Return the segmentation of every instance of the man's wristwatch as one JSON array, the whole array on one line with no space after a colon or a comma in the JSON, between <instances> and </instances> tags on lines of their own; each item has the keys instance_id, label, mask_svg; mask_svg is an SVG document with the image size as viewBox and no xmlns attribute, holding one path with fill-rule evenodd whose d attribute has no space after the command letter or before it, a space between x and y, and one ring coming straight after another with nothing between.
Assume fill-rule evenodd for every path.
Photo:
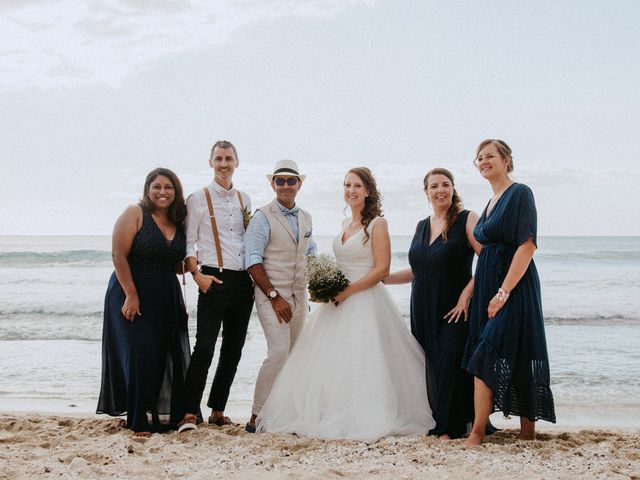
<instances>
[{"instance_id":1,"label":"man's wristwatch","mask_svg":"<svg viewBox=\"0 0 640 480\"><path fill-rule=\"evenodd\" d=\"M267 293L267 296L270 301L274 300L279 294L279 292L274 288Z\"/></svg>"}]
</instances>

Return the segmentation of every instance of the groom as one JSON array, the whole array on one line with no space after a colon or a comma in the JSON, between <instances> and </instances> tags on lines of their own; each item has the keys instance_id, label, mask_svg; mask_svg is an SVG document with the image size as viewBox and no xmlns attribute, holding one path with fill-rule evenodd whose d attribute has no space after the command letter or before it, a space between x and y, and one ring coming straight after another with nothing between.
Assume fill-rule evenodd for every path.
<instances>
[{"instance_id":1,"label":"groom","mask_svg":"<svg viewBox=\"0 0 640 480\"><path fill-rule=\"evenodd\" d=\"M316 246L312 236L312 223L310 214L297 206L295 200L305 178L299 171L297 164L291 160L282 160L276 163L274 170L267 178L276 195L276 199L256 211L246 232L246 267L255 283L255 300L258 316L266 337L268 352L257 377L251 418L244 429L251 433L255 432L256 418L268 396L273 384L302 328L309 309L307 298L305 271L307 256L316 254Z\"/></svg>"}]
</instances>

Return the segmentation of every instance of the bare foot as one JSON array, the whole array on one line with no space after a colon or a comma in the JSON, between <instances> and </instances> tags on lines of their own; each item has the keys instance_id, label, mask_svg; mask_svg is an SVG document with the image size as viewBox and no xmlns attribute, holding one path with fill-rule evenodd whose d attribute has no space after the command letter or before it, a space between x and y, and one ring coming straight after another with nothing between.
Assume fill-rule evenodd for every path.
<instances>
[{"instance_id":1,"label":"bare foot","mask_svg":"<svg viewBox=\"0 0 640 480\"><path fill-rule=\"evenodd\" d=\"M484 438L484 434L480 434L472 432L471 432L468 438L463 442L463 446L476 446L481 445Z\"/></svg>"},{"instance_id":2,"label":"bare foot","mask_svg":"<svg viewBox=\"0 0 640 480\"><path fill-rule=\"evenodd\" d=\"M443 434L438 437L439 440L449 440L452 438L447 434Z\"/></svg>"},{"instance_id":3,"label":"bare foot","mask_svg":"<svg viewBox=\"0 0 640 480\"><path fill-rule=\"evenodd\" d=\"M143 431L141 432L133 432L133 435L131 436L138 438L147 438L151 437L152 433L148 431Z\"/></svg>"},{"instance_id":4,"label":"bare foot","mask_svg":"<svg viewBox=\"0 0 640 480\"><path fill-rule=\"evenodd\" d=\"M516 438L520 440L535 440L536 436L535 427L535 422L521 416L520 421L520 430L519 434Z\"/></svg>"}]
</instances>

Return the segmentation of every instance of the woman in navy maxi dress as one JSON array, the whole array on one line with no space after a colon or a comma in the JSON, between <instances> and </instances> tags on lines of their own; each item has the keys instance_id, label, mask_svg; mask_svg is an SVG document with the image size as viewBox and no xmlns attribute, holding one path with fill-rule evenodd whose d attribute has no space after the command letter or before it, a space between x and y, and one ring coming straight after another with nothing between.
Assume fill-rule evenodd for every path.
<instances>
[{"instance_id":1,"label":"woman in navy maxi dress","mask_svg":"<svg viewBox=\"0 0 640 480\"><path fill-rule=\"evenodd\" d=\"M448 322L445 316L457 303L459 295L471 278L471 268L474 251L466 242L465 229L468 211L462 211L448 233L448 238L445 243L440 236L429 246L430 222L428 218L419 222L409 253L409 261L413 274L411 302L411 330L425 351L428 395L437 426L428 433L436 435L447 435L451 438L458 438L466 434L467 424L473 419L473 377L459 367L468 333L467 321Z\"/></svg>"},{"instance_id":2,"label":"woman in navy maxi dress","mask_svg":"<svg viewBox=\"0 0 640 480\"><path fill-rule=\"evenodd\" d=\"M178 178L168 169L155 169L147 178L143 199L139 205L129 207L120 218L114 229L114 263L117 267L110 279L105 301L103 334L102 381L97 413L115 415L127 414L127 427L143 436L173 427L184 415L184 379L190 356L186 312L179 283L176 274L176 267L185 257L186 241L183 226L184 214L162 216L163 202L167 203L170 195L155 192L157 182L175 192L173 203L184 203ZM126 265L118 263L119 248L115 246L120 241L129 246L128 236L135 233L125 260L130 274L126 272ZM174 224L174 235L171 239L162 231ZM168 421L161 422L161 416L169 416ZM152 417L151 425L148 420L148 412ZM134 231L126 232L129 225Z\"/></svg>"},{"instance_id":3,"label":"woman in navy maxi dress","mask_svg":"<svg viewBox=\"0 0 640 480\"><path fill-rule=\"evenodd\" d=\"M468 334L467 310L473 286L471 270L475 247L479 252L481 247L470 235L477 220L477 214L462 209L462 201L455 190L453 175L446 169L436 168L427 173L424 179L424 189L435 213L418 223L408 254L410 269L395 272L384 280L388 284L412 282L411 297L411 331L425 351L428 398L437 425L427 433L445 438L459 438L465 435L469 424L473 419L473 377L460 366Z\"/></svg>"},{"instance_id":4,"label":"woman in navy maxi dress","mask_svg":"<svg viewBox=\"0 0 640 480\"><path fill-rule=\"evenodd\" d=\"M470 321L470 330L463 363L467 370L476 377L475 388L476 419L468 443L477 444L482 441L485 423L491 411L500 410L506 415L518 415L521 419L521 430L519 438L528 439L535 438L535 422L539 419L555 422L553 395L550 389L550 374L544 327L539 277L532 257L536 247L537 219L534 197L528 186L510 181L508 174L513 168L510 148L501 140L488 140L480 144L476 163L482 175L490 181L496 194L481 216L474 230L474 236L483 246L476 269Z\"/></svg>"}]
</instances>

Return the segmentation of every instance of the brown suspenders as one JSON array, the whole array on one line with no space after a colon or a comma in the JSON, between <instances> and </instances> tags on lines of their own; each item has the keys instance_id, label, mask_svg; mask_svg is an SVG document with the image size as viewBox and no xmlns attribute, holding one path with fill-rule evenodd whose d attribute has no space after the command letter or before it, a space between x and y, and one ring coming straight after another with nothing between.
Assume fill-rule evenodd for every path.
<instances>
[{"instance_id":1,"label":"brown suspenders","mask_svg":"<svg viewBox=\"0 0 640 480\"><path fill-rule=\"evenodd\" d=\"M218 266L221 273L223 270L223 260L221 247L220 242L218 229L214 211L212 199L209 191L207 187L203 187L205 194L208 206L209 213L216 251L218 259ZM241 209L244 209L242 198L240 192L236 190Z\"/></svg>"}]
</instances>

